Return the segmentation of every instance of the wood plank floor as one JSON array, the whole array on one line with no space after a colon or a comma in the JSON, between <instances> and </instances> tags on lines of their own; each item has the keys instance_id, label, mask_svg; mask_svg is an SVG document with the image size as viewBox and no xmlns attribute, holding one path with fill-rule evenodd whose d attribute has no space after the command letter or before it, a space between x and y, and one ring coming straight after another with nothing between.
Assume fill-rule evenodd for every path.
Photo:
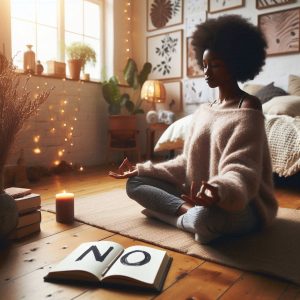
<instances>
[{"instance_id":1,"label":"wood plank floor","mask_svg":"<svg viewBox=\"0 0 300 300\"><path fill-rule=\"evenodd\" d=\"M173 262L165 282L163 292L159 294L137 290L130 288L125 289L97 288L84 285L70 285L47 283L42 280L52 265L58 262L81 243L87 241L107 239L119 242L125 246L137 244L146 244L129 238L77 222L71 225L64 225L56 222L54 214L43 212L40 233L13 244L0 251L0 299L28 299L32 300L39 299L121 299L184 299L188 300L205 299L277 299L285 300L300 299L300 287L290 283L270 277L242 271L206 261L176 252L168 250L169 255L173 256ZM43 204L54 202L54 195L58 192L65 190L75 193L76 198L82 197L116 188L122 188L126 185L124 180L115 180L107 176L108 169L104 166L79 173L72 173L43 178L37 183L30 185L34 192L41 194ZM300 191L294 191L277 188L276 193L280 206L300 209Z\"/></svg>"}]
</instances>

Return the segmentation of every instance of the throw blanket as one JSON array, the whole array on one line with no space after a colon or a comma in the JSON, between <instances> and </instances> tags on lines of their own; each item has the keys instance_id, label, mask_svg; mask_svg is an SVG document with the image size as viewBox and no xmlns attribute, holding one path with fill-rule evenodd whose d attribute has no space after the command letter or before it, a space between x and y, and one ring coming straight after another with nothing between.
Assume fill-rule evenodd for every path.
<instances>
[{"instance_id":1,"label":"throw blanket","mask_svg":"<svg viewBox=\"0 0 300 300\"><path fill-rule=\"evenodd\" d=\"M265 115L265 124L270 150L273 172L276 172L280 176L290 176L300 171L300 117L295 118L285 115ZM167 130L162 134L157 143L154 150L156 152L168 150L179 149L183 147L185 137L189 127L193 115L189 115L180 119L167 128Z\"/></svg>"},{"instance_id":2,"label":"throw blanket","mask_svg":"<svg viewBox=\"0 0 300 300\"><path fill-rule=\"evenodd\" d=\"M273 171L277 173L281 176L290 176L296 173L300 170L300 117L293 118L289 116L283 115L280 116L276 115L265 115L266 119L265 122L265 126L268 138L271 155L272 159L272 163Z\"/></svg>"}]
</instances>

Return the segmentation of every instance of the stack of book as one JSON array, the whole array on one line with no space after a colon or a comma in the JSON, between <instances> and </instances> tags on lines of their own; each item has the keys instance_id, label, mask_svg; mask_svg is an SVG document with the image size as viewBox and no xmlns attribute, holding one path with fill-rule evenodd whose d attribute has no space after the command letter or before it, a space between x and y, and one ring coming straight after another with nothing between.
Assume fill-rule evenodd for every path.
<instances>
[{"instance_id":1,"label":"stack of book","mask_svg":"<svg viewBox=\"0 0 300 300\"><path fill-rule=\"evenodd\" d=\"M10 195L15 199L18 212L18 223L17 227L12 234L10 238L17 240L35 233L40 231L41 215L40 206L41 208L41 199L40 194L32 193L31 189L14 187L6 188L5 192Z\"/></svg>"}]
</instances>

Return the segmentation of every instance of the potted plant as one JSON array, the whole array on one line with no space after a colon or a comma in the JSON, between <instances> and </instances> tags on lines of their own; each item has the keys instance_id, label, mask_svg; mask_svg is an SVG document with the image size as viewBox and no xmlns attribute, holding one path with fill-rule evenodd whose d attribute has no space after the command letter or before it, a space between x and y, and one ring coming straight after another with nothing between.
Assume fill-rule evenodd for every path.
<instances>
[{"instance_id":1,"label":"potted plant","mask_svg":"<svg viewBox=\"0 0 300 300\"><path fill-rule=\"evenodd\" d=\"M121 94L120 89L120 84L116 76L112 76L109 80L103 82L103 96L108 105L108 109L109 115L120 115L122 112L122 108L125 108L129 115L134 115L144 113L144 110L141 108L142 102L140 95L141 88L144 83L147 79L151 71L152 67L151 63L147 62L144 64L142 70L139 72L136 64L134 60L130 58L127 63L123 71L124 78L128 85L128 87L132 89L132 97L127 93Z\"/></svg>"},{"instance_id":2,"label":"potted plant","mask_svg":"<svg viewBox=\"0 0 300 300\"><path fill-rule=\"evenodd\" d=\"M0 53L0 113L1 117L0 128L0 209L0 241L8 236L8 234L17 226L17 210L15 200L9 195L5 193L4 178L4 170L6 162L16 136L21 129L24 123L30 116L36 112L40 105L46 101L50 94L50 90L44 90L35 95L28 91L28 83L31 77L27 75L25 79L16 72L12 62L8 61L5 56Z\"/></svg>"},{"instance_id":3,"label":"potted plant","mask_svg":"<svg viewBox=\"0 0 300 300\"><path fill-rule=\"evenodd\" d=\"M144 64L142 69L139 73L136 63L133 59L128 59L127 63L123 71L124 78L131 90L131 96L127 93L121 93L119 81L116 76L112 76L108 81L104 81L103 86L103 96L108 105L109 121L108 119L109 135L110 133L109 140L111 141L115 140L120 145L130 144L131 136L135 139L137 130L132 131L133 124L137 125L136 115L145 112L141 107L142 105L142 100L140 96L140 93L142 86L147 79L153 66L148 62Z\"/></svg>"},{"instance_id":4,"label":"potted plant","mask_svg":"<svg viewBox=\"0 0 300 300\"><path fill-rule=\"evenodd\" d=\"M88 45L88 44L81 42L74 42L67 46L66 49L66 53L69 59L68 64L70 72L70 77L75 80L79 80L80 76L80 72L82 69L85 79L89 80L89 75L84 73L86 63L90 63L95 64L96 62L96 53L93 48Z\"/></svg>"}]
</instances>

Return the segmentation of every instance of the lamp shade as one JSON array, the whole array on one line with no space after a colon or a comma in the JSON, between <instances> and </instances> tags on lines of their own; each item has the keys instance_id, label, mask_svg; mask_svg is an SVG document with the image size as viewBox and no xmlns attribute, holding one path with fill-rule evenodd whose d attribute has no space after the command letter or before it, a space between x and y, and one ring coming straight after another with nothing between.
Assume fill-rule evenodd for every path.
<instances>
[{"instance_id":1,"label":"lamp shade","mask_svg":"<svg viewBox=\"0 0 300 300\"><path fill-rule=\"evenodd\" d=\"M155 105L155 103L162 103L166 101L166 91L164 86L162 82L158 80L148 80L144 82L144 83L141 90L141 99L150 102Z\"/></svg>"}]
</instances>

